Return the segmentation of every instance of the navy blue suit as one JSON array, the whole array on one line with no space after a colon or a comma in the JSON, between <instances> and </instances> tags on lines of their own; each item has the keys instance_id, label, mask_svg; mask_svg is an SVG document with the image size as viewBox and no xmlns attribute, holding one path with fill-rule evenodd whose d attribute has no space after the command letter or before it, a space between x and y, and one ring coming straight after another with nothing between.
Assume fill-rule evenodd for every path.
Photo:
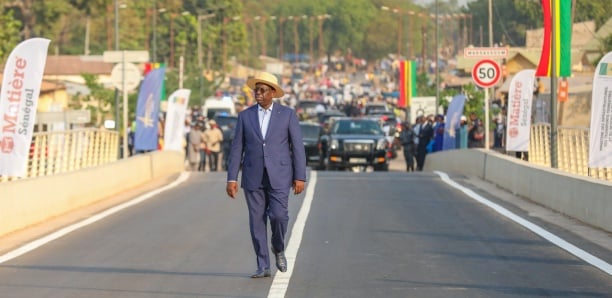
<instances>
[{"instance_id":1,"label":"navy blue suit","mask_svg":"<svg viewBox=\"0 0 612 298\"><path fill-rule=\"evenodd\" d=\"M257 259L258 270L270 268L267 238L267 220L269 216L272 233L272 249L275 253L284 251L284 239L286 232L289 218L288 213L288 196L294 180L306 181L306 159L302 136L297 116L292 109L275 103L272 107L268 129L265 140L261 132L258 114L259 105L254 105L239 113L229 159L227 181L237 181L239 171L242 166L241 186L244 190L249 212L250 231Z\"/></svg>"}]
</instances>

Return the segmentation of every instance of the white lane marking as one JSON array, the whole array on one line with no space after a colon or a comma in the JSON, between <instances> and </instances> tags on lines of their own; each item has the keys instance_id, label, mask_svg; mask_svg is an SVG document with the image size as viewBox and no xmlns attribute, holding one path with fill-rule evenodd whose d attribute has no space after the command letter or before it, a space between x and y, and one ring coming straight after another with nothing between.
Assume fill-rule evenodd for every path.
<instances>
[{"instance_id":1,"label":"white lane marking","mask_svg":"<svg viewBox=\"0 0 612 298\"><path fill-rule=\"evenodd\" d=\"M46 244L81 228L96 222L122 210L140 203L153 197L158 194L177 186L188 179L191 173L187 172L183 172L176 180L169 184L142 195L136 198L116 206L94 215L86 219L71 225L38 239L28 243L20 247L1 256L0 257L0 264L18 257L36 249Z\"/></svg>"},{"instance_id":2,"label":"white lane marking","mask_svg":"<svg viewBox=\"0 0 612 298\"><path fill-rule=\"evenodd\" d=\"M303 237L303 233L314 196L314 190L317 180L317 171L311 171L311 176L306 191L304 201L299 211L292 229L291 234L285 253L287 260L287 271L283 273L284 272L277 271L275 275L268 294L268 297L285 297L286 292L292 275L298 251Z\"/></svg>"},{"instance_id":3,"label":"white lane marking","mask_svg":"<svg viewBox=\"0 0 612 298\"><path fill-rule=\"evenodd\" d=\"M557 246L570 253L610 275L612 275L612 265L594 256L559 237L513 213L501 206L490 201L471 190L461 185L449 178L449 177L445 172L434 171L434 173L438 174L443 181L461 191L473 199L526 228L530 230L534 233Z\"/></svg>"}]
</instances>

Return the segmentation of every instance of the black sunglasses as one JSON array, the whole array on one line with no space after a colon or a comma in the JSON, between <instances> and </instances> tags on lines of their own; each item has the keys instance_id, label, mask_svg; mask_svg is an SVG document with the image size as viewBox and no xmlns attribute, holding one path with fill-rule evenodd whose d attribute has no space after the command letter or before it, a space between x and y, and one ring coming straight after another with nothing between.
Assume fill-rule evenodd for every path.
<instances>
[{"instance_id":1,"label":"black sunglasses","mask_svg":"<svg viewBox=\"0 0 612 298\"><path fill-rule=\"evenodd\" d=\"M264 94L269 91L271 90L275 90L272 88L257 87L253 89L254 93L258 93L259 92L263 94Z\"/></svg>"}]
</instances>

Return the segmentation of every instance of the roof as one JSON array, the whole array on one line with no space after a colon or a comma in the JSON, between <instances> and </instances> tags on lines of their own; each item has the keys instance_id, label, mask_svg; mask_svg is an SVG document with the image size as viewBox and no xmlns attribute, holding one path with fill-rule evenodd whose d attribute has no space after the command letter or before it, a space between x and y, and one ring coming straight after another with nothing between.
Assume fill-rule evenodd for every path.
<instances>
[{"instance_id":1,"label":"roof","mask_svg":"<svg viewBox=\"0 0 612 298\"><path fill-rule=\"evenodd\" d=\"M533 65L533 68L537 68L540 59L541 53L541 48L510 48L506 60L508 64L511 60L516 60L522 57L528 62ZM482 58L467 58L462 56L458 56L456 68L462 70L466 73L470 74L474 66ZM580 67L584 53L583 51L572 49L571 53L572 69L574 71L578 71ZM502 58L493 58L492 60L496 61L497 63L502 64Z\"/></svg>"},{"instance_id":2,"label":"roof","mask_svg":"<svg viewBox=\"0 0 612 298\"><path fill-rule=\"evenodd\" d=\"M603 40L604 39L611 35L612 35L612 16L608 21L599 28L592 39L584 45L584 49L587 51L601 51L600 47Z\"/></svg>"},{"instance_id":3,"label":"roof","mask_svg":"<svg viewBox=\"0 0 612 298\"><path fill-rule=\"evenodd\" d=\"M99 75L103 74L108 75L110 74L114 65L113 63L107 63L103 61L103 56L86 56L64 55L49 55L47 59L44 72L45 75L80 75L84 73Z\"/></svg>"},{"instance_id":4,"label":"roof","mask_svg":"<svg viewBox=\"0 0 612 298\"><path fill-rule=\"evenodd\" d=\"M41 93L50 92L58 90L61 90L66 88L64 84L62 84L50 81L43 80L41 84ZM0 86L3 81L3 75L4 74L0 73Z\"/></svg>"},{"instance_id":5,"label":"roof","mask_svg":"<svg viewBox=\"0 0 612 298\"><path fill-rule=\"evenodd\" d=\"M596 29L594 21L587 21L585 22L573 23L571 44L572 48L581 48L594 38ZM544 33L543 28L540 28L532 30L527 30L526 35L526 48L541 48Z\"/></svg>"}]
</instances>

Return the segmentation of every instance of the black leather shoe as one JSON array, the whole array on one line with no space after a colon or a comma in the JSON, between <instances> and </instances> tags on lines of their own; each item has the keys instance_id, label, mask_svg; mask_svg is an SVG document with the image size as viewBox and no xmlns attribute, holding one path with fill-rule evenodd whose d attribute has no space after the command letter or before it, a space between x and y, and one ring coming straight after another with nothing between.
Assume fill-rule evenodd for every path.
<instances>
[{"instance_id":1,"label":"black leather shoe","mask_svg":"<svg viewBox=\"0 0 612 298\"><path fill-rule=\"evenodd\" d=\"M270 269L268 269L260 270L262 269L258 270L252 275L251 274L251 278L260 278L269 277L271 276Z\"/></svg>"},{"instance_id":2,"label":"black leather shoe","mask_svg":"<svg viewBox=\"0 0 612 298\"><path fill-rule=\"evenodd\" d=\"M287 271L287 261L284 252L280 252L275 254L276 258L276 265L280 272L285 272Z\"/></svg>"}]
</instances>

